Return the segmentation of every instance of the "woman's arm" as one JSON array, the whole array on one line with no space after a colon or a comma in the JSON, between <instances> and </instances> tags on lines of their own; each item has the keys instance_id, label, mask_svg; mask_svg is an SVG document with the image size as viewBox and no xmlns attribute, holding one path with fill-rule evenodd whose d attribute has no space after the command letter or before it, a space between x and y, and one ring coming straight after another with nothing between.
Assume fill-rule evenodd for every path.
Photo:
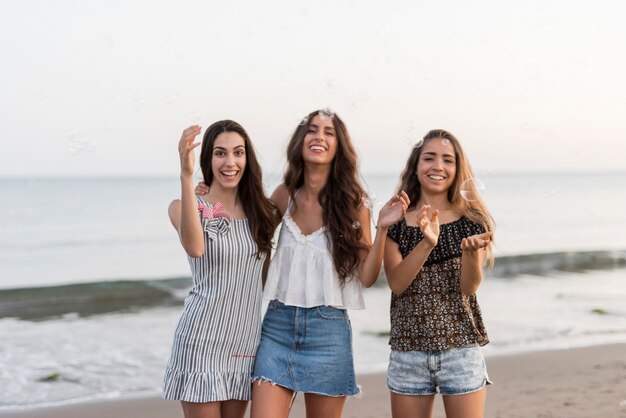
<instances>
[{"instance_id":1,"label":"woman's arm","mask_svg":"<svg viewBox=\"0 0 626 418\"><path fill-rule=\"evenodd\" d=\"M280 213L279 214L281 218L287 209L288 204L289 200L289 193L287 188L285 184L280 184L274 191L271 196L270 199L276 206Z\"/></svg>"},{"instance_id":2,"label":"woman's arm","mask_svg":"<svg viewBox=\"0 0 626 418\"><path fill-rule=\"evenodd\" d=\"M370 250L362 250L358 270L360 281L366 287L372 286L376 281L380 272L381 267L385 250L385 244L388 228L397 222L403 217L410 202L408 197L405 192L400 192L402 194L394 196L381 208L376 229L376 234L373 243L371 243L370 218L370 213L369 208L365 205L361 205L358 216L362 229L362 235L361 242L368 246Z\"/></svg>"},{"instance_id":3,"label":"woman's arm","mask_svg":"<svg viewBox=\"0 0 626 418\"><path fill-rule=\"evenodd\" d=\"M270 255L267 255L264 261L262 268L262 287L264 288L267 278L267 276L270 264Z\"/></svg>"},{"instance_id":4,"label":"woman's arm","mask_svg":"<svg viewBox=\"0 0 626 418\"><path fill-rule=\"evenodd\" d=\"M398 295L404 292L411 284L423 266L431 252L438 242L439 230L438 212L436 209L429 220L427 214L429 206L425 205L420 210L418 217L418 225L424 237L416 246L407 257L403 259L398 244L389 238L387 240L387 244L385 248L384 266L387 279L390 288L394 294Z\"/></svg>"},{"instance_id":5,"label":"woman's arm","mask_svg":"<svg viewBox=\"0 0 626 418\"><path fill-rule=\"evenodd\" d=\"M483 279L483 268L485 261L486 251L483 251L490 245L492 233L493 232L489 231L485 233L471 236L463 239L461 243L462 258L461 259L461 273L460 282L461 290L464 294L469 296L475 294Z\"/></svg>"},{"instance_id":6,"label":"woman's arm","mask_svg":"<svg viewBox=\"0 0 626 418\"><path fill-rule=\"evenodd\" d=\"M198 208L196 198L194 192L193 179L194 161L195 163L194 149L202 143L194 143L195 138L200 132L201 128L196 125L186 128L182 135L178 145L181 167L180 179L181 183L181 200L176 200L171 203L168 210L169 217L172 224L178 233L181 243L187 254L193 257L201 257L204 253L204 235L198 213Z\"/></svg>"}]
</instances>

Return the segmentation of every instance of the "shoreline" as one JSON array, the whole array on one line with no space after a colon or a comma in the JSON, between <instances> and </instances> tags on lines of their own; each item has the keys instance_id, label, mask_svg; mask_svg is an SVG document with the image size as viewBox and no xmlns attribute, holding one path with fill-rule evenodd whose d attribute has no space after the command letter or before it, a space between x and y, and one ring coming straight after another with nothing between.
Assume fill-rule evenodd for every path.
<instances>
[{"instance_id":1,"label":"shoreline","mask_svg":"<svg viewBox=\"0 0 626 418\"><path fill-rule=\"evenodd\" d=\"M486 358L489 375L494 384L488 387L485 417L501 417L512 418L533 416L550 417L626 417L626 343L619 343L576 348L497 355ZM55 406L0 412L1 418L101 418L118 416L144 418L179 417L183 416L178 402L168 401L155 397L143 397L92 401ZM363 386L363 396L359 398L348 398L343 418L377 418L390 416L390 406L385 373L359 374L356 381ZM304 418L304 396L298 395L290 416L294 418ZM436 396L434 418L445 418L441 397Z\"/></svg>"}]
</instances>

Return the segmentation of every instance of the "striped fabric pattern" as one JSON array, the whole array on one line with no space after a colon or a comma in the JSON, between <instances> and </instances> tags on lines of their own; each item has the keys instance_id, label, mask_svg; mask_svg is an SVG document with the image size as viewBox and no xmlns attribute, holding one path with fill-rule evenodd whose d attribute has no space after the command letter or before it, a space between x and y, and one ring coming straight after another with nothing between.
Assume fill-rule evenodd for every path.
<instances>
[{"instance_id":1,"label":"striped fabric pattern","mask_svg":"<svg viewBox=\"0 0 626 418\"><path fill-rule=\"evenodd\" d=\"M163 398L193 402L208 402L234 399L249 400L251 395L251 374L260 337L261 317L261 274L264 257L256 258L257 246L252 237L247 219L233 219L228 230L211 238L205 232L205 254L198 258L188 257L194 282L185 301L182 315L175 331L172 352L165 372Z\"/></svg>"}]
</instances>

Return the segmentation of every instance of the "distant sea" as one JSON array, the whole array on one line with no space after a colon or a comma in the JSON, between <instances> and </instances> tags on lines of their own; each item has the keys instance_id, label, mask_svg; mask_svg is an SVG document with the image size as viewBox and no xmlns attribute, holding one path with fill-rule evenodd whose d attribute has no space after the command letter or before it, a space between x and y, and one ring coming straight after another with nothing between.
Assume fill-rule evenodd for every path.
<instances>
[{"instance_id":1,"label":"distant sea","mask_svg":"<svg viewBox=\"0 0 626 418\"><path fill-rule=\"evenodd\" d=\"M0 411L97 399L158 393L174 330L190 283L187 260L167 216L167 204L179 195L179 179L171 178L0 179ZM476 175L486 187L482 194L496 220L496 266L481 286L478 296L491 342L485 349L486 355L626 341L626 196L626 173L503 173L487 172ZM357 372L385 371L387 356L389 292L383 278L376 287L365 290L367 310L351 312ZM398 174L368 174L363 178L376 212L395 190ZM279 183L279 176L267 176L266 185L269 192Z\"/></svg>"}]
</instances>

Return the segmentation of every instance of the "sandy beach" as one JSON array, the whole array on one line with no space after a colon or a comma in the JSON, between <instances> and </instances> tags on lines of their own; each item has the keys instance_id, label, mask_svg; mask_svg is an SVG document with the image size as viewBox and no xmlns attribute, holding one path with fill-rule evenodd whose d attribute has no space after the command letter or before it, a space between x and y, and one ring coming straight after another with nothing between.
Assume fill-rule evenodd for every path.
<instances>
[{"instance_id":1,"label":"sandy beach","mask_svg":"<svg viewBox=\"0 0 626 418\"><path fill-rule=\"evenodd\" d=\"M540 417L544 418L557 417L626 417L626 344L607 345L563 350L535 352L487 358L488 371L495 384L488 388L486 417L495 418ZM144 418L183 418L178 403L155 398L104 401L38 409L26 411L0 413L0 417L31 418L108 418L113 417ZM344 413L345 418L381 418L390 416L389 397L385 381L385 374L359 375L358 380L363 387L363 398L348 399ZM298 395L290 417L305 418L303 397ZM438 396L435 409L435 417L444 417L443 404Z\"/></svg>"}]
</instances>

